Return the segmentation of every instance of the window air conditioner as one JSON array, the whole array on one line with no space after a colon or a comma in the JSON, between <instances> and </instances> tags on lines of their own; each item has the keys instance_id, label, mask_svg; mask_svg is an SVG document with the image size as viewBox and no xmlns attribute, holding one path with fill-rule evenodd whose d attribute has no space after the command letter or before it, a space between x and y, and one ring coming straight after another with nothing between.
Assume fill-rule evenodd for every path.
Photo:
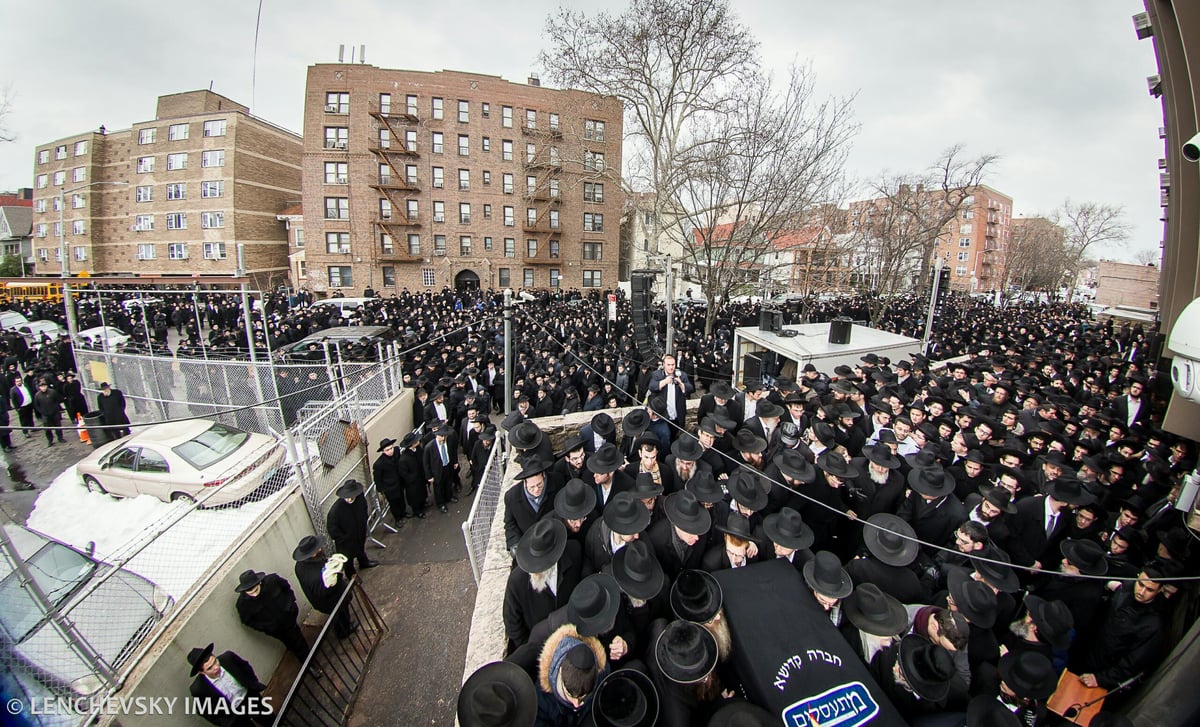
<instances>
[{"instance_id":1,"label":"window air conditioner","mask_svg":"<svg viewBox=\"0 0 1200 727\"><path fill-rule=\"evenodd\" d=\"M331 105L326 105L325 109L326 113L338 113L340 107L336 104L329 104Z\"/></svg>"}]
</instances>

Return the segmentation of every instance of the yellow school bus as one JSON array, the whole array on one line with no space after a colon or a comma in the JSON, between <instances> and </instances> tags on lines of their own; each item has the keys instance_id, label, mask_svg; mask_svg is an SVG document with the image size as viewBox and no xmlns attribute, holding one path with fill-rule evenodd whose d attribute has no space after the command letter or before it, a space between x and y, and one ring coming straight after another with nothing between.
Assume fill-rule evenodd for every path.
<instances>
[{"instance_id":1,"label":"yellow school bus","mask_svg":"<svg viewBox=\"0 0 1200 727\"><path fill-rule=\"evenodd\" d=\"M43 301L55 303L62 303L63 299L62 286L60 282L27 280L5 282L0 291L4 304L15 301L22 302Z\"/></svg>"}]
</instances>

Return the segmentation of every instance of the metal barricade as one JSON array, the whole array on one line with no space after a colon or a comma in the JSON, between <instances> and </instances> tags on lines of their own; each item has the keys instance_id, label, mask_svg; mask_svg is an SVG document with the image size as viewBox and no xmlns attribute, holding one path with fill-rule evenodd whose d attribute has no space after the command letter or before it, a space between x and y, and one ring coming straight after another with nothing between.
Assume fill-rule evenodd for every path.
<instances>
[{"instance_id":1,"label":"metal barricade","mask_svg":"<svg viewBox=\"0 0 1200 727\"><path fill-rule=\"evenodd\" d=\"M503 495L503 479L508 460L506 436L500 435L497 440L482 476L474 501L467 517L461 527L474 579L479 582L492 531L493 521Z\"/></svg>"}]
</instances>

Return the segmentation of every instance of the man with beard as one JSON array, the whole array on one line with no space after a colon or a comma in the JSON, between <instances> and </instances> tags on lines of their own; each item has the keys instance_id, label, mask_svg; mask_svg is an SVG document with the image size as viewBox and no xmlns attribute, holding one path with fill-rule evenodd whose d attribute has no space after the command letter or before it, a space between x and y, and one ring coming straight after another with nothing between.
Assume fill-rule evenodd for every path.
<instances>
[{"instance_id":1,"label":"man with beard","mask_svg":"<svg viewBox=\"0 0 1200 727\"><path fill-rule=\"evenodd\" d=\"M516 549L517 566L509 575L503 603L503 618L509 653L527 642L532 628L556 609L566 605L580 577L581 560L579 543L570 541L562 521L554 518L544 518L533 525L521 538Z\"/></svg>"},{"instance_id":2,"label":"man with beard","mask_svg":"<svg viewBox=\"0 0 1200 727\"><path fill-rule=\"evenodd\" d=\"M611 564L611 573L617 582L624 596L622 603L623 618L629 623L628 652L635 654L644 654L652 622L669 617L670 607L665 575L648 543L639 539L629 543L613 556Z\"/></svg>"},{"instance_id":3,"label":"man with beard","mask_svg":"<svg viewBox=\"0 0 1200 727\"><path fill-rule=\"evenodd\" d=\"M553 514L562 520L567 529L568 537L583 546L586 533L598 519L595 490L581 479L572 479L555 495L553 506Z\"/></svg>"},{"instance_id":4,"label":"man with beard","mask_svg":"<svg viewBox=\"0 0 1200 727\"><path fill-rule=\"evenodd\" d=\"M956 484L955 494L963 501L989 483L990 475L984 456L979 450L971 449L954 464L950 466L947 470L955 480Z\"/></svg>"},{"instance_id":5,"label":"man with beard","mask_svg":"<svg viewBox=\"0 0 1200 727\"><path fill-rule=\"evenodd\" d=\"M591 478L595 485L597 496L597 506L602 512L606 509L613 496L620 492L632 490L635 484L634 480L620 468L626 463L615 445L605 444L593 455L587 458L585 465L591 474Z\"/></svg>"},{"instance_id":6,"label":"man with beard","mask_svg":"<svg viewBox=\"0 0 1200 727\"><path fill-rule=\"evenodd\" d=\"M539 521L552 511L555 493L547 493L546 470L550 469L552 461L535 454L526 461L523 468L513 479L521 483L519 487L512 487L504 494L504 523L506 546L510 553L514 553L522 537Z\"/></svg>"},{"instance_id":7,"label":"man with beard","mask_svg":"<svg viewBox=\"0 0 1200 727\"><path fill-rule=\"evenodd\" d=\"M1070 645L1071 632L1074 625L1071 613L1065 604L1059 601L1047 601L1034 595L1028 595L1025 599L1026 612L1023 618L1009 624L1008 633L1002 635L1001 644L1009 652L1029 651L1041 654L1052 661L1056 652L1064 652Z\"/></svg>"},{"instance_id":8,"label":"man with beard","mask_svg":"<svg viewBox=\"0 0 1200 727\"><path fill-rule=\"evenodd\" d=\"M816 606L826 613L835 627L840 627L843 619L841 601L852 593L854 586L849 574L843 569L837 556L830 551L820 551L815 554L813 559L804 565L802 573L805 581L812 593Z\"/></svg>"},{"instance_id":9,"label":"man with beard","mask_svg":"<svg viewBox=\"0 0 1200 727\"><path fill-rule=\"evenodd\" d=\"M713 522L708 510L703 507L691 491L686 490L667 496L664 507L666 517L652 525L647 535L657 558L668 578L673 580L681 570L700 568L707 543L707 536Z\"/></svg>"},{"instance_id":10,"label":"man with beard","mask_svg":"<svg viewBox=\"0 0 1200 727\"><path fill-rule=\"evenodd\" d=\"M1043 560L1049 553L1058 554L1058 543L1064 538L1067 531L1071 506L1091 501L1077 479L1057 479L1050 482L1044 494L1024 499L1016 504L1017 510L1011 521L1012 536L1009 541L1010 554L1016 564L1041 568Z\"/></svg>"},{"instance_id":11,"label":"man with beard","mask_svg":"<svg viewBox=\"0 0 1200 727\"><path fill-rule=\"evenodd\" d=\"M703 449L698 439L693 435L681 432L670 448L671 454L667 455L662 472L664 492L668 494L684 489L686 485L697 472L712 475L707 464L701 461L703 456Z\"/></svg>"},{"instance_id":12,"label":"man with beard","mask_svg":"<svg viewBox=\"0 0 1200 727\"><path fill-rule=\"evenodd\" d=\"M743 462L755 470L761 472L765 466L764 454L767 448L767 441L745 428L738 430L733 440L733 447L740 455Z\"/></svg>"},{"instance_id":13,"label":"man with beard","mask_svg":"<svg viewBox=\"0 0 1200 727\"><path fill-rule=\"evenodd\" d=\"M899 459L885 443L863 447L863 457L852 460L852 464L859 470L860 474L854 485L863 492L873 493L860 515L862 517L869 517L878 513L895 513L904 498L905 488L904 478L899 471L901 464Z\"/></svg>"},{"instance_id":14,"label":"man with beard","mask_svg":"<svg viewBox=\"0 0 1200 727\"><path fill-rule=\"evenodd\" d=\"M922 601L924 594L916 573L909 566L916 560L919 550L912 527L891 513L879 513L870 517L863 533L863 538L867 551L847 563L845 567L857 587L870 582L904 603L916 603Z\"/></svg>"},{"instance_id":15,"label":"man with beard","mask_svg":"<svg viewBox=\"0 0 1200 727\"><path fill-rule=\"evenodd\" d=\"M969 507L968 519L986 528L988 538L999 548L1006 549L1011 533L1008 523L1009 517L1016 513L1016 507L1012 503L1012 493L1006 488L999 486L984 486L976 493L969 496L965 504Z\"/></svg>"},{"instance_id":16,"label":"man with beard","mask_svg":"<svg viewBox=\"0 0 1200 727\"><path fill-rule=\"evenodd\" d=\"M926 543L938 544L947 543L953 532L967 517L966 508L954 494L955 484L953 478L945 472L940 464L935 462L923 467L914 467L908 476L909 493L897 512L898 516L907 521L913 528L920 540Z\"/></svg>"},{"instance_id":17,"label":"man with beard","mask_svg":"<svg viewBox=\"0 0 1200 727\"><path fill-rule=\"evenodd\" d=\"M670 606L678 619L700 625L714 637L717 647L717 661L719 665L728 664L733 649L731 633L723 609L723 593L719 584L709 572L698 570L686 570L681 572L670 590ZM726 684L733 683L732 671L724 675Z\"/></svg>"},{"instance_id":18,"label":"man with beard","mask_svg":"<svg viewBox=\"0 0 1200 727\"><path fill-rule=\"evenodd\" d=\"M632 492L626 491L615 494L607 506L603 509L601 517L591 524L585 536L583 546L584 573L588 574L602 572L606 572L615 554L639 539L640 535L650 523L651 517L649 510L645 506Z\"/></svg>"},{"instance_id":19,"label":"man with beard","mask_svg":"<svg viewBox=\"0 0 1200 727\"><path fill-rule=\"evenodd\" d=\"M591 474L585 467L586 452L583 437L576 435L570 438L565 442L561 451L555 454L557 459L551 469L563 482L573 479L580 479L591 484Z\"/></svg>"},{"instance_id":20,"label":"man with beard","mask_svg":"<svg viewBox=\"0 0 1200 727\"><path fill-rule=\"evenodd\" d=\"M1065 539L1059 546L1063 556L1056 574L1041 574L1036 577L1030 588L1030 592L1048 601L1062 601L1071 613L1078 640L1090 636L1092 621L1101 608L1106 594L1103 580L1095 577L1105 575L1108 569L1103 546L1092 540Z\"/></svg>"},{"instance_id":21,"label":"man with beard","mask_svg":"<svg viewBox=\"0 0 1200 727\"><path fill-rule=\"evenodd\" d=\"M345 557L337 554L331 557L325 557L325 539L310 535L301 539L292 555L295 562L295 575L303 593L316 610L329 616L333 622L335 634L339 639L348 637L357 629L358 623L350 618L349 608L350 602L349 597L340 609L338 603L350 582L344 571Z\"/></svg>"},{"instance_id":22,"label":"man with beard","mask_svg":"<svg viewBox=\"0 0 1200 727\"><path fill-rule=\"evenodd\" d=\"M1123 584L1112 596L1107 609L1097 621L1096 637L1088 644L1081 642L1080 656L1073 655L1072 665L1086 672L1080 675L1080 680L1089 687L1100 687L1111 690L1124 681L1138 675L1146 675L1155 667L1162 650L1165 633L1165 622L1159 599L1164 586L1155 579L1163 577L1155 567L1147 566L1139 573L1135 582Z\"/></svg>"}]
</instances>

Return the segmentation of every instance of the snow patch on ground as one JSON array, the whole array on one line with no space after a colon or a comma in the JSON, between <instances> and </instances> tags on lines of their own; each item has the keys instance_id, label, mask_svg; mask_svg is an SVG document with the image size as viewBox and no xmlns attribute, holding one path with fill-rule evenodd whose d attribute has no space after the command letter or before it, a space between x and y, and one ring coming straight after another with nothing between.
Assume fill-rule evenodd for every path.
<instances>
[{"instance_id":1,"label":"snow patch on ground","mask_svg":"<svg viewBox=\"0 0 1200 727\"><path fill-rule=\"evenodd\" d=\"M71 466L39 495L28 521L28 527L81 549L94 541L96 558L115 564L127 558L146 542L150 543L125 563L125 567L163 588L178 601L231 545L240 541L247 528L281 496L277 494L260 501L229 509L188 511L190 506L184 503L167 503L147 495L130 498L119 498L89 491L79 481L75 466Z\"/></svg>"}]
</instances>

